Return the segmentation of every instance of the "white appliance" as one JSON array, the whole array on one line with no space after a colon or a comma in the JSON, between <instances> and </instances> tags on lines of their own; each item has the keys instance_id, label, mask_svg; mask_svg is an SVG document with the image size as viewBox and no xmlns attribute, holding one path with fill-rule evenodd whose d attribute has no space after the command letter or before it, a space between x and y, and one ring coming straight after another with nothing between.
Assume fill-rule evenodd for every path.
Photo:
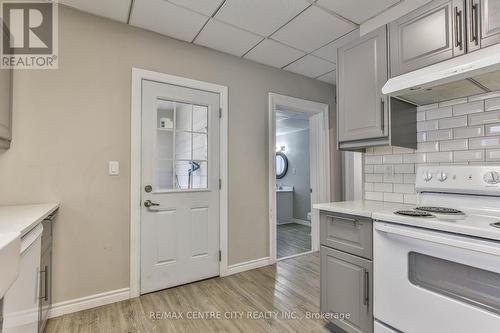
<instances>
[{"instance_id":1,"label":"white appliance","mask_svg":"<svg viewBox=\"0 0 500 333\"><path fill-rule=\"evenodd\" d=\"M41 242L43 227L39 224L21 238L21 257L19 275L17 279L5 295L4 300L4 314L3 333L38 333L39 307L39 285Z\"/></svg>"},{"instance_id":2,"label":"white appliance","mask_svg":"<svg viewBox=\"0 0 500 333\"><path fill-rule=\"evenodd\" d=\"M401 98L419 105L429 104L457 98L466 97L477 93L478 88L486 92L498 90L500 83L500 43L493 46L439 63L389 79L382 89L382 93L392 96Z\"/></svg>"},{"instance_id":3,"label":"white appliance","mask_svg":"<svg viewBox=\"0 0 500 333\"><path fill-rule=\"evenodd\" d=\"M416 209L405 212L384 211L374 213L374 315L376 319L375 332L434 333L452 332L457 333L479 332L484 333L498 333L500 329L500 166L436 166L418 168L416 186L418 194L418 203ZM399 215L403 213L417 216Z\"/></svg>"}]
</instances>

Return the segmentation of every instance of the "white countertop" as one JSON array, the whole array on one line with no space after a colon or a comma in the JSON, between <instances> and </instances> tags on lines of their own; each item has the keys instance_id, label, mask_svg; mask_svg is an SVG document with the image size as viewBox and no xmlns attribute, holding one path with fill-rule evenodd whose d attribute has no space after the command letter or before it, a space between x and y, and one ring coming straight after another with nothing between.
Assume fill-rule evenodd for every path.
<instances>
[{"instance_id":1,"label":"white countertop","mask_svg":"<svg viewBox=\"0 0 500 333\"><path fill-rule=\"evenodd\" d=\"M4 206L0 206L0 233L6 233L10 232L19 233L21 237L23 236L59 207L59 203L48 203L44 204L22 205Z\"/></svg>"},{"instance_id":2,"label":"white countertop","mask_svg":"<svg viewBox=\"0 0 500 333\"><path fill-rule=\"evenodd\" d=\"M348 201L327 203L315 204L313 206L314 209L318 209L322 211L327 211L337 213L361 216L366 217L372 218L372 215L374 212L391 210L392 211L402 209L412 209L416 206L406 204L387 202L367 200L358 200L356 201Z\"/></svg>"}]
</instances>

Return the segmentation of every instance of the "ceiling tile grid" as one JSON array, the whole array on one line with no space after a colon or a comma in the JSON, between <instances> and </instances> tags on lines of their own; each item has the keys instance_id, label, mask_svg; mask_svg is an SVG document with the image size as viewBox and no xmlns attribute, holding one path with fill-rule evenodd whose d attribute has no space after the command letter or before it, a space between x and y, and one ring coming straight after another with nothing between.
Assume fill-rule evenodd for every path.
<instances>
[{"instance_id":1,"label":"ceiling tile grid","mask_svg":"<svg viewBox=\"0 0 500 333\"><path fill-rule=\"evenodd\" d=\"M358 24L403 0L210 0L134 0L132 5L132 0L59 0L65 5L178 39L214 49L240 57L330 83L335 83L336 56L337 48L359 35Z\"/></svg>"}]
</instances>

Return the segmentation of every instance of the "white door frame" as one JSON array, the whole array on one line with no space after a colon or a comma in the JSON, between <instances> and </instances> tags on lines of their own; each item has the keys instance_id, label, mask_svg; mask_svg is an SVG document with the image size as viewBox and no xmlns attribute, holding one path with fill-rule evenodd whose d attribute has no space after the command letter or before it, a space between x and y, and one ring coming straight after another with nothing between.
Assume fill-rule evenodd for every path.
<instances>
[{"instance_id":1,"label":"white door frame","mask_svg":"<svg viewBox=\"0 0 500 333\"><path fill-rule=\"evenodd\" d=\"M216 93L220 95L220 105L222 113L220 127L220 176L221 180L220 201L220 241L221 259L219 267L221 277L227 275L228 259L227 237L228 223L228 87L185 78L136 68L132 68L131 123L131 168L130 173L131 177L130 190L130 298L140 296L140 254L141 246L140 242L141 198L141 165L142 135L141 131L142 115L142 80L148 80Z\"/></svg>"},{"instance_id":2,"label":"white door frame","mask_svg":"<svg viewBox=\"0 0 500 333\"><path fill-rule=\"evenodd\" d=\"M276 165L275 161L276 147L276 123L275 118L277 107L309 114L311 123L310 130L310 138L315 139L310 141L310 164L311 186L314 190L311 199L312 203L330 202L330 152L329 129L329 105L312 101L302 99L274 93L269 93L268 113L269 117L269 131L268 136L269 148L269 173L268 177L269 189L269 233L270 255L272 263L282 259L277 259L277 228L276 197L275 193L276 185ZM312 252L319 250L319 213L312 209L310 214L316 214L315 223L311 224ZM313 147L312 142L319 142L319 145Z\"/></svg>"}]
</instances>

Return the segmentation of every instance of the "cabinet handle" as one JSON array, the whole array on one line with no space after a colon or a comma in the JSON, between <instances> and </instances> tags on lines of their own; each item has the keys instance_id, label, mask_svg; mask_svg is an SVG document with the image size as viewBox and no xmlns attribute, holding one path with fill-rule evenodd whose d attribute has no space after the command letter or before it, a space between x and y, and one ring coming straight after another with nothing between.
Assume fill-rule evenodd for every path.
<instances>
[{"instance_id":1,"label":"cabinet handle","mask_svg":"<svg viewBox=\"0 0 500 333\"><path fill-rule=\"evenodd\" d=\"M349 223L353 223L356 228L358 227L359 223L360 222L356 219L349 218L336 216L330 215L326 215L326 217L331 218L333 220L337 220L344 221Z\"/></svg>"},{"instance_id":2,"label":"cabinet handle","mask_svg":"<svg viewBox=\"0 0 500 333\"><path fill-rule=\"evenodd\" d=\"M472 19L471 26L471 42L474 42L477 46L479 41L478 34L478 20L479 22L478 13L479 15L478 8L478 4L476 3L474 4L473 5L471 1L471 21Z\"/></svg>"},{"instance_id":3,"label":"cabinet handle","mask_svg":"<svg viewBox=\"0 0 500 333\"><path fill-rule=\"evenodd\" d=\"M459 10L458 7L455 7L455 46L460 48L458 49L462 50L463 48L463 42L462 38L463 34L462 17L462 10Z\"/></svg>"},{"instance_id":4,"label":"cabinet handle","mask_svg":"<svg viewBox=\"0 0 500 333\"><path fill-rule=\"evenodd\" d=\"M49 300L48 299L48 291L47 293L48 287L48 266L44 266L44 269L39 272L42 273L43 273L44 284L43 285L43 296L40 296L39 299L45 301Z\"/></svg>"},{"instance_id":5,"label":"cabinet handle","mask_svg":"<svg viewBox=\"0 0 500 333\"><path fill-rule=\"evenodd\" d=\"M384 99L381 99L381 127L383 134L385 131L385 103Z\"/></svg>"},{"instance_id":6,"label":"cabinet handle","mask_svg":"<svg viewBox=\"0 0 500 333\"><path fill-rule=\"evenodd\" d=\"M369 271L365 269L364 270L364 279L363 298L363 304L368 307L369 305L369 299L370 285L369 281L370 281L369 275Z\"/></svg>"}]
</instances>

